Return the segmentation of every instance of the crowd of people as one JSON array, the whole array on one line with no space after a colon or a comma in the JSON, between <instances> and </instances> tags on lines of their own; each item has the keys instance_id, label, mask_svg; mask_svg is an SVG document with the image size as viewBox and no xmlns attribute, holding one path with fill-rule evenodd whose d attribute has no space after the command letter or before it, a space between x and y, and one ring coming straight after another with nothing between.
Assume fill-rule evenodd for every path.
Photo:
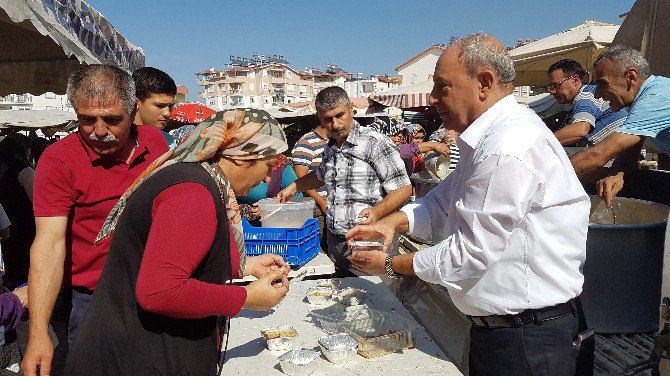
<instances>
[{"instance_id":1,"label":"crowd of people","mask_svg":"<svg viewBox=\"0 0 670 376\"><path fill-rule=\"evenodd\" d=\"M170 134L164 131L174 104L176 85L167 73L147 66L131 74L111 65L89 65L76 70L68 81L67 96L78 117L79 130L53 144L14 133L0 140L0 235L6 293L0 296L0 324L8 331L29 311L29 340L21 361L24 375L214 375L222 367L220 354L228 321L243 309L268 310L281 302L289 290L288 266L281 257L269 254L247 258L241 220L259 220L258 200L269 198L284 202L299 194L312 198L322 226L322 247L334 263L336 277L351 277L363 272L397 278L407 274L446 287L456 307L471 319L469 375L587 375L593 373L593 340L576 340L589 329L580 305L590 202L582 184L592 180L608 205L621 188L645 138L650 136L663 152L670 153L670 78L653 76L640 52L616 45L595 60L595 85L587 85L585 70L577 61L559 60L547 70L548 90L559 103L573 105L565 125L553 135L536 114L518 103L512 94L516 72L507 50L498 40L483 33L454 39L436 63L430 102L438 111L443 126L429 135L424 127L394 118L376 118L368 128L355 121L352 103L344 88L328 87L318 93L315 102L318 123L291 148L278 121L259 109L230 109ZM424 162L439 155L450 157L449 176L425 196L414 200L410 176L425 169ZM400 232L428 239L439 232L441 241L421 253L398 255L391 248ZM55 311L68 316L67 334L55 348L48 327ZM352 252L348 245L353 240L384 238L385 252ZM588 148L569 159L562 146L577 143ZM232 279L252 275L258 278L244 287L232 284ZM615 158L611 169L602 167Z\"/></svg>"}]
</instances>

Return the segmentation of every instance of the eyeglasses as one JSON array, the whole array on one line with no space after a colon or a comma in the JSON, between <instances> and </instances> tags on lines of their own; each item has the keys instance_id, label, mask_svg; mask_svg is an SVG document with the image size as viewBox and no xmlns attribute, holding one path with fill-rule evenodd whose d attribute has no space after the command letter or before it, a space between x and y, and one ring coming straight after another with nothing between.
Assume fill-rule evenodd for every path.
<instances>
[{"instance_id":1,"label":"eyeglasses","mask_svg":"<svg viewBox=\"0 0 670 376\"><path fill-rule=\"evenodd\" d=\"M560 82L556 83L552 83L546 86L547 91L551 92L553 91L557 91L562 84L566 81L572 78L574 76L569 76Z\"/></svg>"}]
</instances>

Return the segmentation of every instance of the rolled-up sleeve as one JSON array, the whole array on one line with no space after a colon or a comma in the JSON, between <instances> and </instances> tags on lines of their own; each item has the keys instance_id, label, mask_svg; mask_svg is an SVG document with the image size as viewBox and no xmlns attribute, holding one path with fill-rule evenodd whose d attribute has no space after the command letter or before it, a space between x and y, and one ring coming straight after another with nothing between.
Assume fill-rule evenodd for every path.
<instances>
[{"instance_id":1,"label":"rolled-up sleeve","mask_svg":"<svg viewBox=\"0 0 670 376\"><path fill-rule=\"evenodd\" d=\"M453 218L449 218L449 233L443 234L447 237L438 244L416 254L414 258L414 270L418 277L428 282L459 288L454 282L470 278L481 277L490 265L500 259L506 250L510 236L525 218L543 183L541 177L521 160L508 156L492 155L485 158L464 185L458 199L452 203L439 201L450 195L448 189L439 185L414 207L407 207L403 209L410 219L410 231L426 234L426 227L435 226L445 226L447 219L444 213L448 212L449 205L453 205Z\"/></svg>"}]
</instances>

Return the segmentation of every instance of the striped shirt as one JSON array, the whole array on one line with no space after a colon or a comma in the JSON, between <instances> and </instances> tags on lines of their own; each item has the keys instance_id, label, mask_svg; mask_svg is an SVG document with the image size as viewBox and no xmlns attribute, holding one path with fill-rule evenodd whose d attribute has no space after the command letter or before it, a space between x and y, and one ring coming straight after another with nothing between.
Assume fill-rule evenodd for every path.
<instances>
[{"instance_id":1,"label":"striped shirt","mask_svg":"<svg viewBox=\"0 0 670 376\"><path fill-rule=\"evenodd\" d=\"M449 170L454 170L460 158L460 153L456 141L449 146L450 150L450 157ZM440 127L434 132L430 135L428 141L431 142L442 142L442 140L447 134L446 128Z\"/></svg>"},{"instance_id":2,"label":"striped shirt","mask_svg":"<svg viewBox=\"0 0 670 376\"><path fill-rule=\"evenodd\" d=\"M330 232L343 235L356 225L356 219L362 210L375 206L390 192L407 185L411 184L398 149L388 137L369 128L360 126L356 121L343 146L339 147L331 142L326 149L323 156L323 162L316 172L318 179L324 182L327 192L327 207L326 223Z\"/></svg>"},{"instance_id":3,"label":"striped shirt","mask_svg":"<svg viewBox=\"0 0 670 376\"><path fill-rule=\"evenodd\" d=\"M609 102L602 99L595 98L594 94L596 87L595 85L583 85L573 102L573 108L568 123L585 122L591 124L591 132L580 141L578 143L585 146L592 146L598 143L617 130L625 121L628 114L625 109L615 112L610 109Z\"/></svg>"},{"instance_id":4,"label":"striped shirt","mask_svg":"<svg viewBox=\"0 0 670 376\"><path fill-rule=\"evenodd\" d=\"M310 131L304 135L298 140L293 149L292 152L293 165L307 166L311 172L317 169L322 164L322 156L328 144L328 139L321 137L316 131ZM316 190L319 195L326 196L326 191L325 186Z\"/></svg>"}]
</instances>

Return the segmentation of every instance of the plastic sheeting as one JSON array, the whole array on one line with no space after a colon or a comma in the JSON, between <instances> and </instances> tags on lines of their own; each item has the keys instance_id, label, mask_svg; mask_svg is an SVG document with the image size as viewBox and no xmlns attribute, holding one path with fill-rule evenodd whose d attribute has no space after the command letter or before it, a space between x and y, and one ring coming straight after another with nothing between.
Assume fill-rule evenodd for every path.
<instances>
[{"instance_id":1,"label":"plastic sheeting","mask_svg":"<svg viewBox=\"0 0 670 376\"><path fill-rule=\"evenodd\" d=\"M99 12L82 0L0 0L0 51L0 95L29 93L37 95L47 92L65 94L67 77L83 64L94 64L98 63L113 64L130 71L144 66L145 58L142 49L132 44L115 29Z\"/></svg>"}]
</instances>

